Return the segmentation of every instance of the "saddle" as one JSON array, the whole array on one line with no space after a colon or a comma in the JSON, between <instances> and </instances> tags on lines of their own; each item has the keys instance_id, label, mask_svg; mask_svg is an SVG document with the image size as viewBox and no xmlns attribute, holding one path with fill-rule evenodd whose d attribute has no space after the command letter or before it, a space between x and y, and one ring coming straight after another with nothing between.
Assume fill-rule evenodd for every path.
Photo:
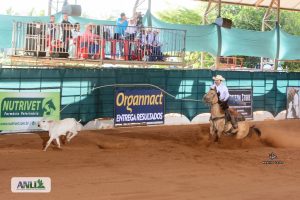
<instances>
[{"instance_id":1,"label":"saddle","mask_svg":"<svg viewBox=\"0 0 300 200\"><path fill-rule=\"evenodd\" d=\"M227 115L225 111L225 124L229 123L233 126L231 128L226 130L225 133L227 135L231 136L236 134L237 133L237 129L234 129L238 127L238 122L242 121L246 121L245 120L244 116L239 113L234 109L232 108L228 108L227 111Z\"/></svg>"}]
</instances>

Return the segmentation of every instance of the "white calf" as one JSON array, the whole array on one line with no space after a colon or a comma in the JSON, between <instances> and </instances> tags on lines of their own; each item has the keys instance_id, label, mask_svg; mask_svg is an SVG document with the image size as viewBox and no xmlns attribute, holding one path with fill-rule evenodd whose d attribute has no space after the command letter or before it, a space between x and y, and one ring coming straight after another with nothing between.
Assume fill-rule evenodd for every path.
<instances>
[{"instance_id":1,"label":"white calf","mask_svg":"<svg viewBox=\"0 0 300 200\"><path fill-rule=\"evenodd\" d=\"M73 118L67 118L59 121L47 120L43 120L38 123L38 127L46 131L49 131L49 136L50 138L47 143L44 149L42 150L46 151L49 146L54 139L56 140L59 149L60 147L60 142L59 138L61 135L65 135L67 137L67 141L70 142L70 140L78 134L78 130L79 132L82 128L82 125Z\"/></svg>"}]
</instances>

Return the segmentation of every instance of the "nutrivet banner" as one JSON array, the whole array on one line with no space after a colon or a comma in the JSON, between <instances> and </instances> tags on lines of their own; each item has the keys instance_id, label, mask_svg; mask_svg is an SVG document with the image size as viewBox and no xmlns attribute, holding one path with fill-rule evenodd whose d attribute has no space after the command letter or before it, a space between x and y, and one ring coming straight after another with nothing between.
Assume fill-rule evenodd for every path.
<instances>
[{"instance_id":1,"label":"nutrivet banner","mask_svg":"<svg viewBox=\"0 0 300 200\"><path fill-rule=\"evenodd\" d=\"M39 93L15 92L0 92L0 126L0 130L31 130L38 129L37 122L46 117L48 119L58 120L60 117L60 92L43 92Z\"/></svg>"},{"instance_id":2,"label":"nutrivet banner","mask_svg":"<svg viewBox=\"0 0 300 200\"><path fill-rule=\"evenodd\" d=\"M164 123L164 95L162 91L157 89L153 89L145 88L141 89L127 88L117 88L115 91L115 96L114 100L115 112L114 117L115 121L115 125L138 124L144 123L151 124L160 124Z\"/></svg>"}]
</instances>

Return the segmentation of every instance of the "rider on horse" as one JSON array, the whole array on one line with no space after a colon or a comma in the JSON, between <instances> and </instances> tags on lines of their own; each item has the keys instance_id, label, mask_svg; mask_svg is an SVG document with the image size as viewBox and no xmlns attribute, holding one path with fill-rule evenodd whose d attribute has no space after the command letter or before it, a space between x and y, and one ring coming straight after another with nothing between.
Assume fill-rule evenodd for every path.
<instances>
[{"instance_id":1,"label":"rider on horse","mask_svg":"<svg viewBox=\"0 0 300 200\"><path fill-rule=\"evenodd\" d=\"M215 88L217 91L219 99L219 102L218 102L223 110L224 110L226 119L230 121L232 125L233 129L232 131L231 129L231 133L236 133L238 130L238 125L236 120L235 117L231 116L229 109L228 103L229 95L230 97L227 86L221 82L225 80L221 75L216 75L218 76L213 77L214 83L211 87L211 88Z\"/></svg>"}]
</instances>

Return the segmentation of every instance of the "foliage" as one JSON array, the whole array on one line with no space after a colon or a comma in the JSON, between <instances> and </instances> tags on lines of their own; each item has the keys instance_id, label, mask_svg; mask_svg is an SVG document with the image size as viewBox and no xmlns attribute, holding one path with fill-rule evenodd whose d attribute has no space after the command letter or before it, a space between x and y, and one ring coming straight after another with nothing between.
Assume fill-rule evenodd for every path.
<instances>
[{"instance_id":1,"label":"foliage","mask_svg":"<svg viewBox=\"0 0 300 200\"><path fill-rule=\"evenodd\" d=\"M262 27L262 21L266 8L259 8L243 6L227 5L223 5L221 16L233 20L233 26L236 28L252 30L261 31ZM203 15L206 8L206 4L201 4L201 6L197 8L193 9L184 9L170 10L157 13L159 18L163 21L171 23L179 24L183 24L200 25L203 23ZM296 35L300 35L300 12L286 11L282 11L280 24L282 29L288 33ZM187 64L193 65L195 67L200 65L200 52L187 52L186 60ZM260 62L260 58L251 57L243 56L244 60L244 66L253 68ZM213 23L217 15L217 11L212 11L207 17L209 23ZM210 67L212 62L212 57L206 53L205 56L205 60L209 60L211 62L204 64L208 67ZM297 64L288 63L289 69L295 69L300 68L300 64L296 63ZM295 24L299 24L299 26L295 26ZM266 31L269 30L266 26ZM275 23L273 21L273 26Z\"/></svg>"},{"instance_id":2,"label":"foliage","mask_svg":"<svg viewBox=\"0 0 300 200\"><path fill-rule=\"evenodd\" d=\"M159 18L167 22L177 24L185 24L198 25L202 23L202 17L200 16L200 12L195 9L194 10L183 8L184 9L171 10L163 11L158 13Z\"/></svg>"},{"instance_id":3,"label":"foliage","mask_svg":"<svg viewBox=\"0 0 300 200\"><path fill-rule=\"evenodd\" d=\"M282 65L284 67L282 68L288 71L295 72L300 72L300 63L298 62L286 62Z\"/></svg>"}]
</instances>

